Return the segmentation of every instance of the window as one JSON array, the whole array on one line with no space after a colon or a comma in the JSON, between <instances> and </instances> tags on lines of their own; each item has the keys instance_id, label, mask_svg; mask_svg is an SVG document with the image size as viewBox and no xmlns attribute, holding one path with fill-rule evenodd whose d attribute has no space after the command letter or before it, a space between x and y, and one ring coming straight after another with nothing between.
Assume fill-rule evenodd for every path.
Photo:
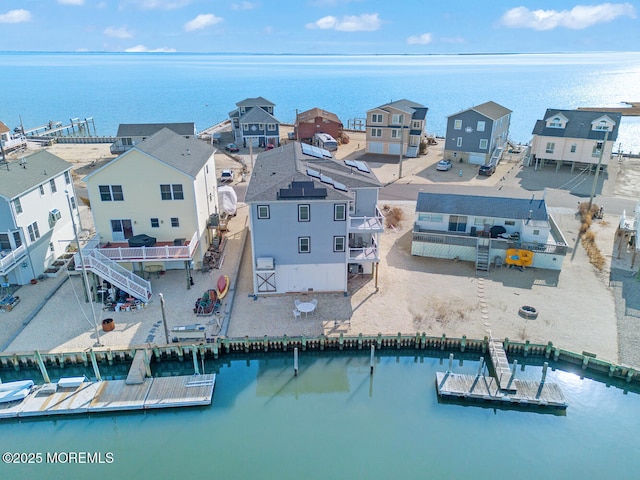
<instances>
[{"instance_id":1,"label":"window","mask_svg":"<svg viewBox=\"0 0 640 480\"><path fill-rule=\"evenodd\" d=\"M392 124L402 124L404 120L404 114L393 114L392 117Z\"/></svg>"},{"instance_id":2,"label":"window","mask_svg":"<svg viewBox=\"0 0 640 480\"><path fill-rule=\"evenodd\" d=\"M54 252L55 250L54 243L52 242L49 243L49 248L50 252Z\"/></svg>"},{"instance_id":3,"label":"window","mask_svg":"<svg viewBox=\"0 0 640 480\"><path fill-rule=\"evenodd\" d=\"M133 146L134 144L132 138L123 138L121 139L123 147L124 146Z\"/></svg>"},{"instance_id":4,"label":"window","mask_svg":"<svg viewBox=\"0 0 640 480\"><path fill-rule=\"evenodd\" d=\"M485 150L487 149L488 145L488 140L486 139L481 139L480 141L479 148Z\"/></svg>"},{"instance_id":5,"label":"window","mask_svg":"<svg viewBox=\"0 0 640 480\"><path fill-rule=\"evenodd\" d=\"M506 220L504 223L505 226L515 226L515 221L513 220Z\"/></svg>"},{"instance_id":6,"label":"window","mask_svg":"<svg viewBox=\"0 0 640 480\"><path fill-rule=\"evenodd\" d=\"M75 210L77 208L76 204L75 197L70 197L70 202L73 210Z\"/></svg>"},{"instance_id":7,"label":"window","mask_svg":"<svg viewBox=\"0 0 640 480\"><path fill-rule=\"evenodd\" d=\"M57 222L57 221L61 219L61 213L58 209L54 209L49 212L49 228L53 228Z\"/></svg>"},{"instance_id":8,"label":"window","mask_svg":"<svg viewBox=\"0 0 640 480\"><path fill-rule=\"evenodd\" d=\"M157 218L150 218L151 228L159 228L159 219Z\"/></svg>"},{"instance_id":9,"label":"window","mask_svg":"<svg viewBox=\"0 0 640 480\"><path fill-rule=\"evenodd\" d=\"M457 130L461 130L462 128L462 120L461 120L457 119L459 120L454 120L454 129Z\"/></svg>"},{"instance_id":10,"label":"window","mask_svg":"<svg viewBox=\"0 0 640 480\"><path fill-rule=\"evenodd\" d=\"M183 189L182 184L160 184L161 196L161 200L183 200L184 198Z\"/></svg>"},{"instance_id":11,"label":"window","mask_svg":"<svg viewBox=\"0 0 640 480\"><path fill-rule=\"evenodd\" d=\"M258 125L258 129L260 130L264 130L264 125L263 123L259 123Z\"/></svg>"},{"instance_id":12,"label":"window","mask_svg":"<svg viewBox=\"0 0 640 480\"><path fill-rule=\"evenodd\" d=\"M171 220L171 227L176 228L177 228L180 226L179 223L179 218L175 217L172 217Z\"/></svg>"},{"instance_id":13,"label":"window","mask_svg":"<svg viewBox=\"0 0 640 480\"><path fill-rule=\"evenodd\" d=\"M463 141L462 137L458 137L457 140L457 147L462 147L462 141Z\"/></svg>"},{"instance_id":14,"label":"window","mask_svg":"<svg viewBox=\"0 0 640 480\"><path fill-rule=\"evenodd\" d=\"M421 128L421 122L419 121L415 121L415 119L412 123L412 128L417 129Z\"/></svg>"},{"instance_id":15,"label":"window","mask_svg":"<svg viewBox=\"0 0 640 480\"><path fill-rule=\"evenodd\" d=\"M548 153L553 153L555 148L555 143L553 142L549 142L546 144L546 148L545 152Z\"/></svg>"},{"instance_id":16,"label":"window","mask_svg":"<svg viewBox=\"0 0 640 480\"><path fill-rule=\"evenodd\" d=\"M383 121L383 115L381 114L372 114L372 123L382 123Z\"/></svg>"},{"instance_id":17,"label":"window","mask_svg":"<svg viewBox=\"0 0 640 480\"><path fill-rule=\"evenodd\" d=\"M275 131L276 129L276 124L270 123L271 124L267 124L267 129L271 131Z\"/></svg>"},{"instance_id":18,"label":"window","mask_svg":"<svg viewBox=\"0 0 640 480\"><path fill-rule=\"evenodd\" d=\"M40 185L39 188L40 195L43 196L45 195L45 190L43 185Z\"/></svg>"},{"instance_id":19,"label":"window","mask_svg":"<svg viewBox=\"0 0 640 480\"><path fill-rule=\"evenodd\" d=\"M372 128L371 131L371 136L374 137L382 137L382 129L380 128Z\"/></svg>"},{"instance_id":20,"label":"window","mask_svg":"<svg viewBox=\"0 0 640 480\"><path fill-rule=\"evenodd\" d=\"M124 201L123 193L121 185L102 185L98 187L102 201Z\"/></svg>"},{"instance_id":21,"label":"window","mask_svg":"<svg viewBox=\"0 0 640 480\"><path fill-rule=\"evenodd\" d=\"M309 222L310 220L310 207L307 203L302 205L298 205L298 221L301 222Z\"/></svg>"},{"instance_id":22,"label":"window","mask_svg":"<svg viewBox=\"0 0 640 480\"><path fill-rule=\"evenodd\" d=\"M249 130L249 124L245 123L243 124L242 125L242 129L245 131Z\"/></svg>"},{"instance_id":23,"label":"window","mask_svg":"<svg viewBox=\"0 0 640 480\"><path fill-rule=\"evenodd\" d=\"M577 145L576 144L572 144L571 147L570 151L571 153L575 153L577 148Z\"/></svg>"},{"instance_id":24,"label":"window","mask_svg":"<svg viewBox=\"0 0 640 480\"><path fill-rule=\"evenodd\" d=\"M467 216L449 215L449 224L448 231L455 231L462 232L466 231L467 221Z\"/></svg>"},{"instance_id":25,"label":"window","mask_svg":"<svg viewBox=\"0 0 640 480\"><path fill-rule=\"evenodd\" d=\"M438 223L443 221L443 215L441 214L427 213L419 213L418 216L418 220L424 222L434 222Z\"/></svg>"},{"instance_id":26,"label":"window","mask_svg":"<svg viewBox=\"0 0 640 480\"><path fill-rule=\"evenodd\" d=\"M602 120L595 126L595 130L606 131L610 130L609 129L609 126L606 120Z\"/></svg>"},{"instance_id":27,"label":"window","mask_svg":"<svg viewBox=\"0 0 640 480\"><path fill-rule=\"evenodd\" d=\"M310 237L298 237L298 253L310 253Z\"/></svg>"},{"instance_id":28,"label":"window","mask_svg":"<svg viewBox=\"0 0 640 480\"><path fill-rule=\"evenodd\" d=\"M493 225L494 223L494 219L488 218L486 218L476 217L474 221L474 225L478 226L489 225Z\"/></svg>"},{"instance_id":29,"label":"window","mask_svg":"<svg viewBox=\"0 0 640 480\"><path fill-rule=\"evenodd\" d=\"M40 235L38 227L37 222L33 222L32 224L28 226L28 232L31 242L35 242L39 237L40 239Z\"/></svg>"},{"instance_id":30,"label":"window","mask_svg":"<svg viewBox=\"0 0 640 480\"><path fill-rule=\"evenodd\" d=\"M395 130L391 130L391 138L392 138L396 139L401 137L401 130L393 129Z\"/></svg>"},{"instance_id":31,"label":"window","mask_svg":"<svg viewBox=\"0 0 640 480\"><path fill-rule=\"evenodd\" d=\"M17 215L21 214L23 211L20 200L21 199L17 198L13 200L14 209L16 214Z\"/></svg>"},{"instance_id":32,"label":"window","mask_svg":"<svg viewBox=\"0 0 640 480\"><path fill-rule=\"evenodd\" d=\"M21 246L22 246L22 240L20 234L21 233L17 231L13 233L13 235L16 249L17 248Z\"/></svg>"},{"instance_id":33,"label":"window","mask_svg":"<svg viewBox=\"0 0 640 480\"><path fill-rule=\"evenodd\" d=\"M71 183L71 179L70 176L69 171L65 171L64 174L65 184L67 184L67 185Z\"/></svg>"},{"instance_id":34,"label":"window","mask_svg":"<svg viewBox=\"0 0 640 480\"><path fill-rule=\"evenodd\" d=\"M335 252L345 252L345 237L343 236L334 236L333 238L334 240L333 245L334 243L333 250Z\"/></svg>"},{"instance_id":35,"label":"window","mask_svg":"<svg viewBox=\"0 0 640 480\"><path fill-rule=\"evenodd\" d=\"M334 206L334 221L345 221L346 219L346 205L344 204L337 204L335 205Z\"/></svg>"},{"instance_id":36,"label":"window","mask_svg":"<svg viewBox=\"0 0 640 480\"><path fill-rule=\"evenodd\" d=\"M554 117L551 122L550 121L549 127L554 128L562 128L562 122L560 118L558 117Z\"/></svg>"},{"instance_id":37,"label":"window","mask_svg":"<svg viewBox=\"0 0 640 480\"><path fill-rule=\"evenodd\" d=\"M540 234L540 230L536 229L534 231L533 229L533 234L534 236L538 236Z\"/></svg>"},{"instance_id":38,"label":"window","mask_svg":"<svg viewBox=\"0 0 640 480\"><path fill-rule=\"evenodd\" d=\"M50 185L52 193L52 194L57 192L56 184L55 183L55 179L50 179Z\"/></svg>"},{"instance_id":39,"label":"window","mask_svg":"<svg viewBox=\"0 0 640 480\"><path fill-rule=\"evenodd\" d=\"M270 213L269 206L267 205L258 205L257 208L257 218L260 219L269 219L270 217Z\"/></svg>"},{"instance_id":40,"label":"window","mask_svg":"<svg viewBox=\"0 0 640 480\"><path fill-rule=\"evenodd\" d=\"M477 124L477 131L482 132L486 131L485 130L485 121L478 121Z\"/></svg>"},{"instance_id":41,"label":"window","mask_svg":"<svg viewBox=\"0 0 640 480\"><path fill-rule=\"evenodd\" d=\"M11 245L9 241L9 237L8 234L0 234L0 249L3 250L11 250Z\"/></svg>"}]
</instances>

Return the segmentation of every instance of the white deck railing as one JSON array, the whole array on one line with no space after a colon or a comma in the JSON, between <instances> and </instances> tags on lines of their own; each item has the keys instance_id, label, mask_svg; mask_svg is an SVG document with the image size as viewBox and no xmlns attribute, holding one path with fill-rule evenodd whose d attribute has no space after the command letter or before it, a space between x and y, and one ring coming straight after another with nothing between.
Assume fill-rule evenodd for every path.
<instances>
[{"instance_id":1,"label":"white deck railing","mask_svg":"<svg viewBox=\"0 0 640 480\"><path fill-rule=\"evenodd\" d=\"M180 246L170 246L138 247L129 247L99 248L101 254L114 261L140 261L159 260L163 261L180 260L191 260L198 243L197 233L195 231L188 245Z\"/></svg>"},{"instance_id":2,"label":"white deck railing","mask_svg":"<svg viewBox=\"0 0 640 480\"><path fill-rule=\"evenodd\" d=\"M373 216L358 216L360 217L350 216L349 219L349 231L374 231L381 232L384 230L383 223L383 216L379 209L376 206L376 214Z\"/></svg>"},{"instance_id":3,"label":"white deck railing","mask_svg":"<svg viewBox=\"0 0 640 480\"><path fill-rule=\"evenodd\" d=\"M3 272L7 269L12 266L20 260L26 255L26 247L24 244L19 247L9 252L3 252L4 254L0 260L0 272Z\"/></svg>"}]
</instances>

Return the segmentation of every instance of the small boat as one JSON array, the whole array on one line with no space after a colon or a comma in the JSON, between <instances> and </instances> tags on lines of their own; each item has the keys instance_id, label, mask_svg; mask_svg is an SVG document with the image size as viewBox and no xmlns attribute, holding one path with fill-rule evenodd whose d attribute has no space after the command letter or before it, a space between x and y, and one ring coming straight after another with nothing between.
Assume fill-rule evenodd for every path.
<instances>
[{"instance_id":1,"label":"small boat","mask_svg":"<svg viewBox=\"0 0 640 480\"><path fill-rule=\"evenodd\" d=\"M217 296L219 300L223 299L226 295L228 291L230 282L229 276L225 275L223 275L218 279L217 284Z\"/></svg>"},{"instance_id":2,"label":"small boat","mask_svg":"<svg viewBox=\"0 0 640 480\"><path fill-rule=\"evenodd\" d=\"M533 261L534 252L529 250L515 249L507 249L505 261L506 264L511 265L524 267L532 265Z\"/></svg>"},{"instance_id":3,"label":"small boat","mask_svg":"<svg viewBox=\"0 0 640 480\"><path fill-rule=\"evenodd\" d=\"M0 384L0 403L7 403L22 400L28 396L34 384L33 380L22 380L24 381L19 381L4 383Z\"/></svg>"}]
</instances>

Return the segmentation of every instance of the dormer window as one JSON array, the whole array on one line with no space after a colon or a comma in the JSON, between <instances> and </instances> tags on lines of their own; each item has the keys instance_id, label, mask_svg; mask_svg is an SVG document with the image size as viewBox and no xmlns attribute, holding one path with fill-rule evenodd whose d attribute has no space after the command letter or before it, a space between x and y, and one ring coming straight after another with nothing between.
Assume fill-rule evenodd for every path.
<instances>
[{"instance_id":1,"label":"dormer window","mask_svg":"<svg viewBox=\"0 0 640 480\"><path fill-rule=\"evenodd\" d=\"M551 121L549 125L549 127L554 128L563 128L562 120L558 117L554 117Z\"/></svg>"},{"instance_id":2,"label":"dormer window","mask_svg":"<svg viewBox=\"0 0 640 480\"><path fill-rule=\"evenodd\" d=\"M606 120L601 120L599 123L594 126L594 130L603 131L608 131L610 128L610 126Z\"/></svg>"}]
</instances>

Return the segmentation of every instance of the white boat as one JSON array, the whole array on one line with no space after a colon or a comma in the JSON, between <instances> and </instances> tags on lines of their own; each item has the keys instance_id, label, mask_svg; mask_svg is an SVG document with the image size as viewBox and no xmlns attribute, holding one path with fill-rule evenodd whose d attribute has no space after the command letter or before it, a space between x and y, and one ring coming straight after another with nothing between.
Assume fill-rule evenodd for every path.
<instances>
[{"instance_id":1,"label":"white boat","mask_svg":"<svg viewBox=\"0 0 640 480\"><path fill-rule=\"evenodd\" d=\"M28 396L34 384L33 380L24 380L5 383L0 383L0 403L5 403L22 400Z\"/></svg>"},{"instance_id":2,"label":"white boat","mask_svg":"<svg viewBox=\"0 0 640 480\"><path fill-rule=\"evenodd\" d=\"M20 380L22 381L17 381L5 383L0 383L0 392L7 391L17 390L27 388L31 388L34 384L33 380Z\"/></svg>"}]
</instances>

